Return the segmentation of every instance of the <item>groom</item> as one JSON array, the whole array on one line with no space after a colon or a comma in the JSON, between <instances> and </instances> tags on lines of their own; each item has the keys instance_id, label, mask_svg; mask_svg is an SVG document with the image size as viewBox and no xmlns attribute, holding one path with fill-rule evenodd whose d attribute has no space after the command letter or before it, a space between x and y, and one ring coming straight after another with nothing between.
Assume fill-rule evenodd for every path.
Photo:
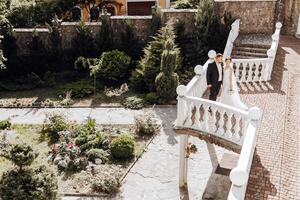
<instances>
[{"instance_id":1,"label":"groom","mask_svg":"<svg viewBox=\"0 0 300 200\"><path fill-rule=\"evenodd\" d=\"M223 78L223 65L222 67L223 58L222 54L218 53L216 56L215 60L214 62L209 64L207 70L206 78L207 80L207 87L209 88L210 92L209 99L213 101L217 101L216 100L221 87Z\"/></svg>"}]
</instances>

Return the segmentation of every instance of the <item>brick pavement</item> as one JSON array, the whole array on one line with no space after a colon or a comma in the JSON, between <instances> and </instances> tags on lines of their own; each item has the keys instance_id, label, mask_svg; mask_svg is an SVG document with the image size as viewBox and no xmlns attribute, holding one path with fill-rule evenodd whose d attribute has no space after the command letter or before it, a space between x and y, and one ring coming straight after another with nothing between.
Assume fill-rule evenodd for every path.
<instances>
[{"instance_id":1,"label":"brick pavement","mask_svg":"<svg viewBox=\"0 0 300 200\"><path fill-rule=\"evenodd\" d=\"M254 87L244 87L249 91L241 91L242 97L246 104L253 106L255 105L263 109L263 117L258 135L256 151L252 166L247 192L246 199L253 200L275 199L286 200L300 199L300 103L300 40L290 37L282 36L272 76L272 80L263 87L259 86L256 90Z\"/></svg>"}]
</instances>

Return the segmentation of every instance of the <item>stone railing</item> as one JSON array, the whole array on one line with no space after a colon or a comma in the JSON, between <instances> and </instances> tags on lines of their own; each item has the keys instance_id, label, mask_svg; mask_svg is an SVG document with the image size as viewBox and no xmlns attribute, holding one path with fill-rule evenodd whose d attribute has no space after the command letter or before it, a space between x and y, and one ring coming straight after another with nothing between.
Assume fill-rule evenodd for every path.
<instances>
[{"instance_id":1,"label":"stone railing","mask_svg":"<svg viewBox=\"0 0 300 200\"><path fill-rule=\"evenodd\" d=\"M270 59L268 58L257 58L253 59L232 59L234 72L236 79L237 82L247 82L266 81L270 79L268 79L270 64Z\"/></svg>"},{"instance_id":2,"label":"stone railing","mask_svg":"<svg viewBox=\"0 0 300 200\"><path fill-rule=\"evenodd\" d=\"M241 200L245 199L245 195L251 167L255 149L257 136L257 129L258 123L261 118L261 114L260 110L256 108L251 108L253 109L250 109L248 114L250 120L248 125L247 128L241 151L237 165L234 169L231 170L230 175L230 179L232 183L229 193L228 198L228 200Z\"/></svg>"},{"instance_id":3,"label":"stone railing","mask_svg":"<svg viewBox=\"0 0 300 200\"><path fill-rule=\"evenodd\" d=\"M261 110L255 107L251 108L247 111L242 110L217 102L208 100L201 98L207 86L206 83L206 73L207 65L211 60L210 58L203 67L199 65L195 67L195 77L189 82L187 86L181 85L177 87L178 100L177 107L177 117L175 125L177 129L190 129L199 131L199 134L204 134L214 136L242 147L237 166L230 172L230 178L232 185L229 194L228 199L233 200L240 200L244 199L255 148L258 123L261 117ZM185 150L188 145L188 135L180 135L180 160L179 183L180 186L184 186L187 182L188 161L185 155ZM215 51L210 51L211 57Z\"/></svg>"},{"instance_id":4,"label":"stone railing","mask_svg":"<svg viewBox=\"0 0 300 200\"><path fill-rule=\"evenodd\" d=\"M273 67L275 60L276 55L279 43L280 33L282 25L280 22L277 22L275 27L276 27L274 34L272 36L272 43L270 48L267 52L268 57L270 61L269 62L269 68L267 72L267 76L268 80L271 80L271 75L273 68Z\"/></svg>"},{"instance_id":5,"label":"stone railing","mask_svg":"<svg viewBox=\"0 0 300 200\"><path fill-rule=\"evenodd\" d=\"M271 80L271 76L276 55L279 42L280 32L282 25L279 21L276 24L276 29L273 35L272 36L272 41L270 49L268 49L266 58L262 58L240 59L234 59L233 57L232 63L233 61L233 66L237 82L248 82L263 81L267 81ZM230 49L230 45L226 46L227 50L225 49L224 53L231 53ZM230 56L230 54L227 55Z\"/></svg>"},{"instance_id":6,"label":"stone railing","mask_svg":"<svg viewBox=\"0 0 300 200\"><path fill-rule=\"evenodd\" d=\"M187 94L187 86L182 85L177 88L178 98L178 113L176 126L179 128L186 128L195 130L219 137L236 144L241 145L243 144L243 142L249 122L252 120L251 113L257 110L257 108L251 108L249 112L237 109L233 107L225 105L221 103L212 101L197 97L189 96Z\"/></svg>"},{"instance_id":7,"label":"stone railing","mask_svg":"<svg viewBox=\"0 0 300 200\"><path fill-rule=\"evenodd\" d=\"M226 58L230 56L231 54L234 43L234 42L238 36L239 34L239 32L240 20L238 19L234 21L231 26L231 30L229 34L225 48L223 54L224 58Z\"/></svg>"}]
</instances>

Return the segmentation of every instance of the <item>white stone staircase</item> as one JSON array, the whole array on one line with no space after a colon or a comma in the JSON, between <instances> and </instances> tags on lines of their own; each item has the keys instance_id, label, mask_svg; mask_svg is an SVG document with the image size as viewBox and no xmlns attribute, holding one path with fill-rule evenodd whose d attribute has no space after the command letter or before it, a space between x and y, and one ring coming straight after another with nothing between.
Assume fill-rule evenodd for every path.
<instances>
[{"instance_id":1,"label":"white stone staircase","mask_svg":"<svg viewBox=\"0 0 300 200\"><path fill-rule=\"evenodd\" d=\"M216 55L215 51L212 50L207 53L209 58L203 66L199 65L195 67L195 75L187 85L181 85L177 87L178 100L177 107L177 116L175 128L180 135L180 150L179 185L183 186L187 184L188 162L186 151L188 147L188 141L189 135L202 137L203 135L214 140L224 141L233 146L237 146L241 149L237 166L230 171L230 179L232 183L227 200L244 200L253 157L256 144L257 130L261 116L261 112L259 108L253 107L246 111L235 108L218 102L212 101L202 98L207 88L206 77L207 68L209 63L213 62ZM233 65L235 77L238 82L243 82L250 83L270 80L274 62L278 46L281 26L281 23L277 23L275 33L272 35L270 44L253 44L241 39L235 42L239 34L239 20L236 20L232 25L223 55L226 57L231 56L233 59ZM194 134L188 134L191 130Z\"/></svg>"}]
</instances>

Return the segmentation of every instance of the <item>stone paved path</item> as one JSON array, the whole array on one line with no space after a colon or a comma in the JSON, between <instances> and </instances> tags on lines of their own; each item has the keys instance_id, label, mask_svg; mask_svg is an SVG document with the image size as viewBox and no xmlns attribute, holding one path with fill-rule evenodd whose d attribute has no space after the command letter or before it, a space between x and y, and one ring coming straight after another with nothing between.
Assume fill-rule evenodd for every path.
<instances>
[{"instance_id":1,"label":"stone paved path","mask_svg":"<svg viewBox=\"0 0 300 200\"><path fill-rule=\"evenodd\" d=\"M300 40L289 37L281 36L280 46L276 60L272 76L272 81L264 86L260 86L256 89L251 87L244 87L249 91L243 92L242 97L246 104L252 106L256 105L263 109L263 117L259 131L255 157L252 165L250 178L247 193L247 199L252 200L262 200L266 199L287 200L300 199L300 106Z\"/></svg>"},{"instance_id":2,"label":"stone paved path","mask_svg":"<svg viewBox=\"0 0 300 200\"><path fill-rule=\"evenodd\" d=\"M76 120L77 122L81 122L85 120L89 116L96 119L97 123L102 124L133 124L135 115L140 114L144 112L149 109L143 110L130 110L122 108L79 108L43 108L39 109L35 108L25 108L21 109L0 109L0 120L11 118L12 123L21 124L39 124L43 123L43 122L46 117L47 113L52 112L56 112L61 113L67 116L71 120Z\"/></svg>"}]
</instances>

